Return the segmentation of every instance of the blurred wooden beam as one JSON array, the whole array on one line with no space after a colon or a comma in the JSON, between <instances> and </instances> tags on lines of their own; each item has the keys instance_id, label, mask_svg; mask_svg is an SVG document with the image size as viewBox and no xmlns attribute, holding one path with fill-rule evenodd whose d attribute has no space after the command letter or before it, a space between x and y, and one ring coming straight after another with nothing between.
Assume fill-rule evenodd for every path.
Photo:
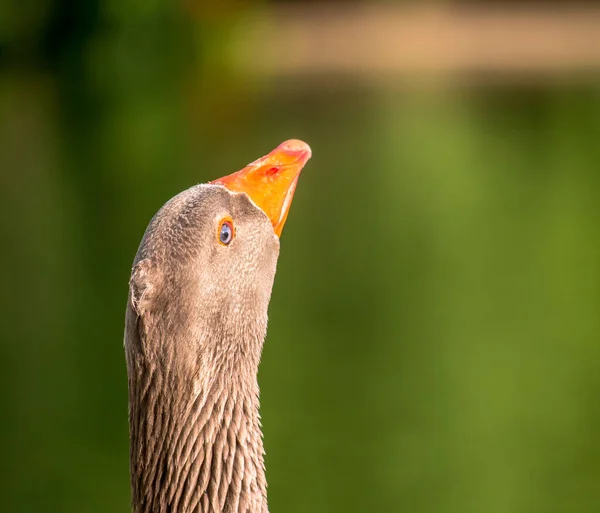
<instances>
[{"instance_id":1,"label":"blurred wooden beam","mask_svg":"<svg viewBox=\"0 0 600 513\"><path fill-rule=\"evenodd\" d=\"M386 4L338 4L292 4L271 7L259 17L248 19L238 25L233 38L233 56L236 64L245 72L270 76L289 77L349 74L368 79L378 79L409 74L501 75L514 76L525 74L600 77L600 6L588 4L554 4L455 6L410 7Z\"/></svg>"}]
</instances>

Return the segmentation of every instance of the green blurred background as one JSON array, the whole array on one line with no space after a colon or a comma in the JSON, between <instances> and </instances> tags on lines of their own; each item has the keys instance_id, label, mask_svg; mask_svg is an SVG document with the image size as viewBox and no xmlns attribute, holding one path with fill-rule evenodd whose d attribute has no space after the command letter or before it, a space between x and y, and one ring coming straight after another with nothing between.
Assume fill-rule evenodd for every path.
<instances>
[{"instance_id":1,"label":"green blurred background","mask_svg":"<svg viewBox=\"0 0 600 513\"><path fill-rule=\"evenodd\" d=\"M274 512L581 513L600 512L600 205L600 68L577 73L485 76L460 72L460 78L411 72L370 80L357 73L288 74L251 72L253 61L238 65L229 50L242 20L273 17L283 5L228 0L211 8L192 1L90 0L3 1L0 5L0 444L0 509L4 512L91 513L129 511L127 396L122 335L128 276L137 246L149 219L167 199L189 186L235 171L291 137L309 142L314 154L302 177L286 227L270 311L270 325L260 375L270 509ZM338 1L330 8L343 12L347 4Z\"/></svg>"}]
</instances>

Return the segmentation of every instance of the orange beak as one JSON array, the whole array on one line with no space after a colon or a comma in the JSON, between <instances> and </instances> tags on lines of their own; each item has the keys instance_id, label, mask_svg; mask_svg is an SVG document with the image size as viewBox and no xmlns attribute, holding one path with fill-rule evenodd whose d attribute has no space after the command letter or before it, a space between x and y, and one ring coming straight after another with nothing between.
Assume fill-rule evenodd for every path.
<instances>
[{"instance_id":1,"label":"orange beak","mask_svg":"<svg viewBox=\"0 0 600 513\"><path fill-rule=\"evenodd\" d=\"M216 180L210 183L223 185L232 192L245 192L252 200L271 220L275 233L279 238L286 220L301 170L311 156L311 149L307 144L299 140L289 140L281 144L267 155L253 162L240 171Z\"/></svg>"}]
</instances>

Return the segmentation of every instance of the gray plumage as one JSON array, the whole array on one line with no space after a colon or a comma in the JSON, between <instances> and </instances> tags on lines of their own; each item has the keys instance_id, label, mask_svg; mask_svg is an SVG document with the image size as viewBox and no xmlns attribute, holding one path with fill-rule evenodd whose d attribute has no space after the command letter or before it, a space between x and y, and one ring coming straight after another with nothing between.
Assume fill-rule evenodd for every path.
<instances>
[{"instance_id":1,"label":"gray plumage","mask_svg":"<svg viewBox=\"0 0 600 513\"><path fill-rule=\"evenodd\" d=\"M135 513L209 513L268 512L257 375L267 324L267 313L279 251L279 241L267 216L243 193L234 193L219 185L199 185L181 193L163 206L149 224L134 260L126 315L125 344L129 388L130 464L133 508ZM220 244L217 236L220 220L226 216L233 218L236 236L228 247Z\"/></svg>"}]
</instances>

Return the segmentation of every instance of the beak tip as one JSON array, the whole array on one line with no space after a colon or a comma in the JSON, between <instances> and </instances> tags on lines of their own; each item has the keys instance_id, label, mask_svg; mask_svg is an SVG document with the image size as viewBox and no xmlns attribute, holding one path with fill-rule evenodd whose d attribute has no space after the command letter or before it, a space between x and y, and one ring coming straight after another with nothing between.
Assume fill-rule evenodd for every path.
<instances>
[{"instance_id":1,"label":"beak tip","mask_svg":"<svg viewBox=\"0 0 600 513\"><path fill-rule=\"evenodd\" d=\"M289 154L302 154L306 155L306 161L311 157L312 153L310 146L306 143L300 140L296 139L291 139L284 142L279 145L278 150L282 151Z\"/></svg>"}]
</instances>

